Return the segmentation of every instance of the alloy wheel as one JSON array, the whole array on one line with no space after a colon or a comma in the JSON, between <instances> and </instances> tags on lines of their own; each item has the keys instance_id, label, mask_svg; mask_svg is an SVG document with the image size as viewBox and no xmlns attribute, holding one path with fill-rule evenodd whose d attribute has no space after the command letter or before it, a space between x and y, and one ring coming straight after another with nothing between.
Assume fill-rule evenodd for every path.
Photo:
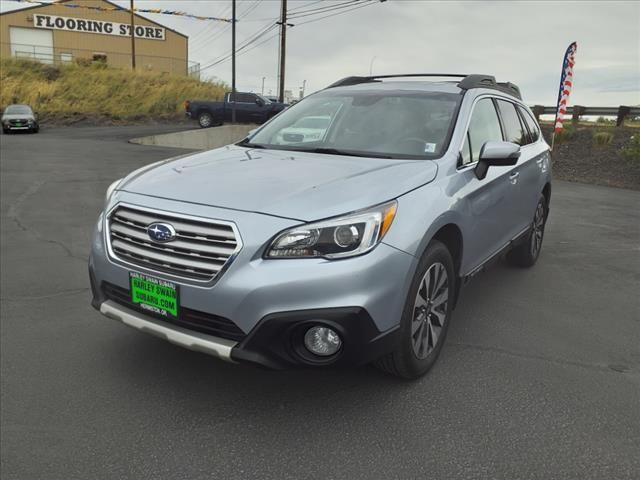
<instances>
[{"instance_id":1,"label":"alloy wheel","mask_svg":"<svg viewBox=\"0 0 640 480\"><path fill-rule=\"evenodd\" d=\"M207 114L202 114L200 117L200 125L205 128L211 126L212 122L212 118L211 115Z\"/></svg>"},{"instance_id":2,"label":"alloy wheel","mask_svg":"<svg viewBox=\"0 0 640 480\"><path fill-rule=\"evenodd\" d=\"M531 237L531 253L534 258L536 258L540 251L542 243L544 230L545 210L544 205L541 201L537 206L534 218L533 225L533 229Z\"/></svg>"},{"instance_id":3,"label":"alloy wheel","mask_svg":"<svg viewBox=\"0 0 640 480\"><path fill-rule=\"evenodd\" d=\"M412 344L414 353L418 359L425 359L436 347L443 331L447 317L449 294L449 281L447 271L442 263L434 263L427 270L419 286L415 301L411 329Z\"/></svg>"}]
</instances>

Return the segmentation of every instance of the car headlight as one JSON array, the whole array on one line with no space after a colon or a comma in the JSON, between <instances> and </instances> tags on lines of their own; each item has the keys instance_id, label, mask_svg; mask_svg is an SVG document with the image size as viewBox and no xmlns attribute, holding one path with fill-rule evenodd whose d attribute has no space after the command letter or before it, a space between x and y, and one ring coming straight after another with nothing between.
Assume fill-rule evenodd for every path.
<instances>
[{"instance_id":1,"label":"car headlight","mask_svg":"<svg viewBox=\"0 0 640 480\"><path fill-rule=\"evenodd\" d=\"M394 201L363 211L319 222L299 226L281 233L272 243L267 250L266 257L270 259L297 258L321 258L334 259L348 257L362 254L374 248L382 239L387 232L392 223L397 211L397 202Z\"/></svg>"},{"instance_id":2,"label":"car headlight","mask_svg":"<svg viewBox=\"0 0 640 480\"><path fill-rule=\"evenodd\" d=\"M105 197L105 204L109 202L111 196L116 189L119 184L122 180L122 178L115 181L111 184L109 186L107 189Z\"/></svg>"}]
</instances>

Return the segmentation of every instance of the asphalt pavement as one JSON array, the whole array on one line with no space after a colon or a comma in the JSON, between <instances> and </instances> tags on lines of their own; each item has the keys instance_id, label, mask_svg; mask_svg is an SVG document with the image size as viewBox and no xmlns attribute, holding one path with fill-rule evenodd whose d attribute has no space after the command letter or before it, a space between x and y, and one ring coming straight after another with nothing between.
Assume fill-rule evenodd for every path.
<instances>
[{"instance_id":1,"label":"asphalt pavement","mask_svg":"<svg viewBox=\"0 0 640 480\"><path fill-rule=\"evenodd\" d=\"M172 126L45 128L38 135L0 135L1 306L0 319L0 477L12 479L420 479L639 479L640 472L640 192L559 182L554 183L551 212L542 257L532 270L519 270L500 263L475 278L464 290L439 361L427 376L416 382L399 381L370 367L344 371L267 371L250 366L228 364L145 335L104 318L89 306L87 263L91 233L109 183L141 165L185 152L181 150L128 144L126 139L171 130Z\"/></svg>"}]
</instances>

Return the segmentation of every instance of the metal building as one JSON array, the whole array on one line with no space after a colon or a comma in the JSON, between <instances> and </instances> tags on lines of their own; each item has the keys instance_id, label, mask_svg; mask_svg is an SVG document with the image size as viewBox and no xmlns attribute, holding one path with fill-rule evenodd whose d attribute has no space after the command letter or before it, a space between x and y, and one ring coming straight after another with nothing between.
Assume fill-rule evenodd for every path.
<instances>
[{"instance_id":1,"label":"metal building","mask_svg":"<svg viewBox=\"0 0 640 480\"><path fill-rule=\"evenodd\" d=\"M88 61L105 62L111 66L128 67L132 66L131 17L130 12L107 0L62 0L48 5L38 5L0 14L0 54L1 58L12 57L29 58L53 64ZM135 36L136 68L185 75L191 73L188 58L188 37L157 22L134 15Z\"/></svg>"}]
</instances>

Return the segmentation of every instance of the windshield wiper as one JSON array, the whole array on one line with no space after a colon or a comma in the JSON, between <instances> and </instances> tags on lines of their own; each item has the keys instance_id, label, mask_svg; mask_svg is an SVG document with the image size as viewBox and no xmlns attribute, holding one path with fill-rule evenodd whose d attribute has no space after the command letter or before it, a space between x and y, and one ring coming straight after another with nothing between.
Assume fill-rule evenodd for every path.
<instances>
[{"instance_id":1,"label":"windshield wiper","mask_svg":"<svg viewBox=\"0 0 640 480\"><path fill-rule=\"evenodd\" d=\"M373 152L361 152L345 150L342 150L334 148L322 147L318 147L316 148L311 148L307 149L301 148L292 148L291 150L303 152L316 153L334 155L340 155L360 157L369 157L376 158L391 159L392 157L388 155L381 154Z\"/></svg>"},{"instance_id":2,"label":"windshield wiper","mask_svg":"<svg viewBox=\"0 0 640 480\"><path fill-rule=\"evenodd\" d=\"M261 144L257 144L243 141L236 144L236 145L249 148L261 149L265 149L266 148L265 146Z\"/></svg>"}]
</instances>

